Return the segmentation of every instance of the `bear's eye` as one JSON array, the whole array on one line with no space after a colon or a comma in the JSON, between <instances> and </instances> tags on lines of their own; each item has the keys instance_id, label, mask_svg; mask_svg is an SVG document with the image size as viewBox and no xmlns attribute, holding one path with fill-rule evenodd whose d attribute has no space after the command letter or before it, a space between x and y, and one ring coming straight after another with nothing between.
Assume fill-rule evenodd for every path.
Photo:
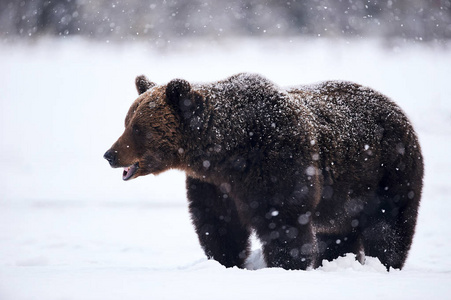
<instances>
[{"instance_id":1,"label":"bear's eye","mask_svg":"<svg viewBox=\"0 0 451 300\"><path fill-rule=\"evenodd\" d=\"M139 126L135 124L135 125L132 126L133 133L136 134L141 134L141 130Z\"/></svg>"}]
</instances>

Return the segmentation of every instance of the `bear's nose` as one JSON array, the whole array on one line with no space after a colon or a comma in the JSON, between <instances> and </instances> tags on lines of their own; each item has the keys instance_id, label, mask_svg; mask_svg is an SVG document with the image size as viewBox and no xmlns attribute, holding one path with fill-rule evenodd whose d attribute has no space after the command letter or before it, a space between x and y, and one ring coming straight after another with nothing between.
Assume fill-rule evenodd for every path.
<instances>
[{"instance_id":1,"label":"bear's nose","mask_svg":"<svg viewBox=\"0 0 451 300\"><path fill-rule=\"evenodd\" d=\"M111 166L114 166L116 163L117 158L116 153L112 152L114 151L109 150L104 154L104 158L108 161Z\"/></svg>"}]
</instances>

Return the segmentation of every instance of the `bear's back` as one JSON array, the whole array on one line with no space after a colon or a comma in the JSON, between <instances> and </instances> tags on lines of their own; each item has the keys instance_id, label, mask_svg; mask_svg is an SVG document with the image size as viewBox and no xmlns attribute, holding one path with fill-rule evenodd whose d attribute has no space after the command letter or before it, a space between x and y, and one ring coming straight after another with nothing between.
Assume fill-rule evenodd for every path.
<instances>
[{"instance_id":1,"label":"bear's back","mask_svg":"<svg viewBox=\"0 0 451 300\"><path fill-rule=\"evenodd\" d=\"M351 82L341 81L328 81L313 85L308 85L286 90L299 105L305 107L313 115L315 124L319 128L319 133L328 138L343 143L349 143L353 145L360 144L365 141L370 142L375 139L379 139L384 135L384 131L391 128L405 128L412 131L409 121L402 110L395 103L385 96L374 90Z\"/></svg>"},{"instance_id":2,"label":"bear's back","mask_svg":"<svg viewBox=\"0 0 451 300\"><path fill-rule=\"evenodd\" d=\"M391 153L396 153L399 144L407 144L416 145L415 133L408 119L402 110L390 99L376 91L351 82L339 81L328 81L317 84L287 89L295 102L309 110L314 119L314 123L317 130L317 140L321 159L322 169L327 171L324 175L332 180L347 180L351 181L355 178L363 178L372 177L376 175L364 170L376 170L381 166L392 163L395 159ZM346 178L351 174L353 178Z\"/></svg>"},{"instance_id":3,"label":"bear's back","mask_svg":"<svg viewBox=\"0 0 451 300\"><path fill-rule=\"evenodd\" d=\"M260 75L241 73L218 82L198 85L193 88L200 92L205 98L207 110L204 120L208 124L209 132L203 138L206 147L212 145L222 145L225 150L251 151L253 149L266 149L265 153L282 151L288 147L292 153L303 155L312 151L318 151L322 169L331 171L337 179L344 170L349 167L355 170L354 175L366 177L370 174L361 173L366 169L373 168L383 163L382 158L400 142L390 137L402 136L413 131L408 119L397 105L385 96L371 89L354 83L341 81L329 81L317 84L284 89L279 87ZM379 145L385 142L384 153Z\"/></svg>"}]
</instances>

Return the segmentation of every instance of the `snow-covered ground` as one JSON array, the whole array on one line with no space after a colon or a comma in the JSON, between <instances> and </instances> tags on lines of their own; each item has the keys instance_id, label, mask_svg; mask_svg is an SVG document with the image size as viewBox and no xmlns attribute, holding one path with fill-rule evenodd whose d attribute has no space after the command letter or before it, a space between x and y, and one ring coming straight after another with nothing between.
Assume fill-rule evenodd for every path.
<instances>
[{"instance_id":1,"label":"snow-covered ground","mask_svg":"<svg viewBox=\"0 0 451 300\"><path fill-rule=\"evenodd\" d=\"M168 51L149 49L146 44L123 45L93 44L77 40L41 42L35 45L0 46L0 235L0 299L215 299L319 299L323 298L346 299L451 299L451 227L447 221L451 212L451 85L451 52L447 49L415 45L390 48L381 46L377 41L287 40L234 40L217 44L187 43ZM129 106L136 96L133 77L143 73L159 84L177 77L199 82L217 80L242 71L260 73L282 86L310 83L328 79L350 80L373 87L394 99L410 116L420 137L425 157L426 169L425 187L415 239L404 270L387 273L378 261L371 259L363 267L350 256L339 259L313 271L290 271L262 268L261 253L256 245L249 261L250 270L226 269L214 261L208 261L200 248L188 215L184 189L184 175L176 171L126 182L121 181L121 170L112 170L101 156L123 131L123 120Z\"/></svg>"}]
</instances>

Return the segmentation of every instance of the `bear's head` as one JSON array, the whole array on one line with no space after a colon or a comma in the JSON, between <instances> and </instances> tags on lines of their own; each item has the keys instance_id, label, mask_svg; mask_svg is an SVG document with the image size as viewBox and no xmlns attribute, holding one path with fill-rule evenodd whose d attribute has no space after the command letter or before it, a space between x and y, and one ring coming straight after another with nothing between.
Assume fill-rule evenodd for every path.
<instances>
[{"instance_id":1,"label":"bear's head","mask_svg":"<svg viewBox=\"0 0 451 300\"><path fill-rule=\"evenodd\" d=\"M125 129L122 135L104 155L113 168L124 168L123 175L123 181L150 174L157 174L172 168L184 169L182 164L188 136L193 130L193 124L197 124L197 130L201 126L199 114L203 106L203 97L197 92L192 90L190 85L187 81L179 79L173 80L166 85L158 86L150 81L144 76L137 76L135 83L139 96L130 107L125 119Z\"/></svg>"}]
</instances>

